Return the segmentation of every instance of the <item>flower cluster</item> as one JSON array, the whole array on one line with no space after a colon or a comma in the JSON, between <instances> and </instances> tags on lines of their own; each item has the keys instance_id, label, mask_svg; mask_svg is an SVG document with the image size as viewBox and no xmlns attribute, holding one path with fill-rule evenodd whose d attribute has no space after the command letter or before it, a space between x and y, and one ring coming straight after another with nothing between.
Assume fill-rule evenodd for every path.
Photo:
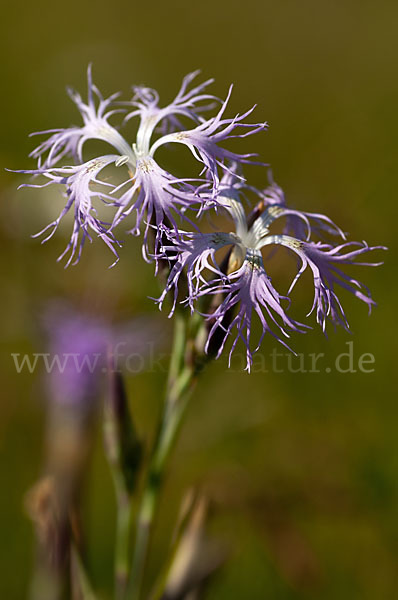
<instances>
[{"instance_id":1,"label":"flower cluster","mask_svg":"<svg viewBox=\"0 0 398 600\"><path fill-rule=\"evenodd\" d=\"M161 108L157 91L144 87L134 87L132 100L122 103L117 93L105 99L93 83L89 66L87 104L75 91L68 91L81 114L83 123L79 126L40 132L49 135L30 155L38 161L37 168L20 172L43 177L45 182L22 184L29 187L42 187L55 184L64 188L66 204L59 216L36 235L45 235L44 242L55 233L63 217L72 209L75 216L71 239L59 260L68 255L66 265L78 263L86 238L99 237L108 245L117 260L121 242L115 236L115 228L131 215L136 217L128 233L143 234L143 256L148 261L168 261L170 269L165 289L158 300L160 307L169 291L174 295L172 315L183 289L187 290L185 302L206 319L208 334L206 350L210 348L216 332L221 338L216 350L217 357L221 354L228 338L234 336L230 357L239 339L245 344L248 370L265 334L269 333L284 345L291 332L304 332L308 327L287 316L291 292L298 279L309 268L313 281L314 296L311 311L324 331L328 320L348 330L349 326L337 293L339 287L349 291L371 308L374 303L367 288L341 270L343 265L357 264L374 266L381 264L361 258L382 247L347 241L344 232L325 215L304 212L288 207L282 190L270 177L269 186L261 191L248 184L242 173L243 165L250 163L264 166L253 153L240 154L226 148L224 144L233 138L243 138L267 129L266 122L247 123L254 107L233 117L226 117L232 86L224 102L206 91L212 80L191 87L198 71L186 76L177 95L170 104ZM286 295L280 295L273 285L265 267L262 251L267 246L282 246L298 257L297 272ZM164 170L155 159L156 150L174 143L185 145L199 164L197 178L180 178ZM199 218L208 211L225 214L234 222L235 232L201 232L198 226ZM84 143L91 138L105 142L111 147L111 153L84 161ZM137 119L136 138L131 144L110 121L115 114L124 114L122 126L133 119ZM127 174L121 184L111 183L102 172L111 165ZM251 342L252 320L256 313L260 322L262 335L253 349ZM251 193L257 198L254 210L247 217L244 203ZM106 221L99 217L95 203L102 202L112 216ZM272 233L273 223L283 218L282 233ZM203 114L215 110L215 115L205 119ZM70 159L73 164L59 165ZM218 260L218 250L224 259Z\"/></svg>"}]
</instances>

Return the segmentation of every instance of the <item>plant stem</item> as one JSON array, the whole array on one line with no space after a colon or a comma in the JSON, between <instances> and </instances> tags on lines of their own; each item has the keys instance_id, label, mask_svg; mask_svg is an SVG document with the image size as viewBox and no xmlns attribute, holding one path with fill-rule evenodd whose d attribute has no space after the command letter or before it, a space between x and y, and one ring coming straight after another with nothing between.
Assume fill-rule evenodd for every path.
<instances>
[{"instance_id":1,"label":"plant stem","mask_svg":"<svg viewBox=\"0 0 398 600\"><path fill-rule=\"evenodd\" d=\"M142 591L143 580L152 528L157 507L166 463L176 438L194 381L195 371L193 366L186 364L185 355L187 336L186 317L180 314L176 314L174 336L167 386L167 391L159 430L154 445L149 465L146 484L142 497L137 520L136 539L127 597L130 600L140 600Z\"/></svg>"},{"instance_id":2,"label":"plant stem","mask_svg":"<svg viewBox=\"0 0 398 600\"><path fill-rule=\"evenodd\" d=\"M121 472L114 472L114 478L116 495L117 511L116 531L115 552L115 594L116 600L123 600L128 580L129 564L129 545L130 535L131 513L131 507L130 496L126 490Z\"/></svg>"},{"instance_id":3,"label":"plant stem","mask_svg":"<svg viewBox=\"0 0 398 600\"><path fill-rule=\"evenodd\" d=\"M116 527L114 560L115 600L123 600L128 582L129 568L129 557L131 526L131 500L136 478L136 474L140 461L140 451L141 447L135 431L134 424L130 415L127 396L121 373L115 369L111 352L109 352L109 387L104 406L104 444L113 480L116 500Z\"/></svg>"}]
</instances>

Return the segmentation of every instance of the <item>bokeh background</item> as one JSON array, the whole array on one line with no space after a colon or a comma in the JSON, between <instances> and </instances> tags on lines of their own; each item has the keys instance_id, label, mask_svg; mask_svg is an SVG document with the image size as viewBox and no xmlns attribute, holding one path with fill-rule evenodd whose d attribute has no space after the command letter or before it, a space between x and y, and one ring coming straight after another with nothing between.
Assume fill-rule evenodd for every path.
<instances>
[{"instance_id":1,"label":"bokeh background","mask_svg":"<svg viewBox=\"0 0 398 600\"><path fill-rule=\"evenodd\" d=\"M229 548L228 559L206 587L205 600L241 598L386 600L395 597L397 586L394 569L397 549L397 431L395 389L392 378L396 368L395 340L396 274L394 255L398 121L397 36L397 2L285 0L131 2L55 2L41 1L3 7L1 24L1 166L13 169L34 167L27 155L35 145L28 132L78 123L79 116L64 91L67 83L85 93L87 64L92 61L95 81L105 95L121 89L128 97L132 83L144 83L157 89L165 102L173 97L183 75L199 67L206 77L216 77L213 92L224 96L231 81L235 86L230 108L232 114L257 102L257 119L270 122L270 130L247 143L273 166L274 175L295 207L328 214L355 238L391 247L383 268L356 271L371 289L378 305L370 319L364 306L342 293L354 336L332 331L327 341L317 330L295 340L295 348L304 354L326 353L321 373L255 372L249 376L237 368L227 371L225 357L210 366L196 389L165 485L150 563L150 577L158 571L183 490L194 485L205 491L211 502L209 533ZM39 194L29 190L15 191L21 176L0 171L2 274L2 347L0 424L1 478L0 597L10 599L26 597L34 550L33 530L24 510L24 496L42 471L45 422L45 373L17 374L10 353L46 352L41 316L53 298L115 322L158 312L146 296L158 295L151 268L142 262L138 244L131 237L124 246L120 263L109 271L109 252L98 243L86 247L79 265L65 271L55 260L67 240L70 223L64 223L52 241L44 246L29 237L53 218L61 204L56 193ZM84 518L88 538L89 570L101 598L110 598L112 583L111 569L114 527L114 498L99 426L86 486ZM160 371L127 376L132 409L140 434L151 443L166 373ZM365 352L375 356L373 373L324 372L352 339L355 362ZM247 173L254 185L265 186L264 171L252 167ZM267 366L274 344L266 340L261 353ZM302 315L311 299L304 292L296 299ZM167 334L169 325L164 315L158 328Z\"/></svg>"}]
</instances>

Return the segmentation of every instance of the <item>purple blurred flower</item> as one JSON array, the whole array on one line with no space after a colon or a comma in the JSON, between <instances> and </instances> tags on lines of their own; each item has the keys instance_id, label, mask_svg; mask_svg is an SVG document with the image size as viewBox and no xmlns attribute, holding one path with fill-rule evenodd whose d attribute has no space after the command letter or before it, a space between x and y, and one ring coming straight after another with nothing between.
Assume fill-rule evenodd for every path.
<instances>
[{"instance_id":1,"label":"purple blurred flower","mask_svg":"<svg viewBox=\"0 0 398 600\"><path fill-rule=\"evenodd\" d=\"M46 323L50 340L50 349L55 368L51 372L49 379L49 393L52 400L63 405L71 405L89 408L90 404L98 398L102 377L102 369L106 369L107 346L111 339L112 335L110 327L102 320L95 318L56 306L46 316Z\"/></svg>"},{"instance_id":2,"label":"purple blurred flower","mask_svg":"<svg viewBox=\"0 0 398 600\"><path fill-rule=\"evenodd\" d=\"M130 373L142 369L154 351L160 348L164 342L160 325L156 319L139 316L124 323L112 324L105 317L91 315L73 309L58 302L53 302L43 315L43 323L49 342L51 368L49 374L49 393L52 400L63 405L88 405L98 399L104 375L111 369L129 369Z\"/></svg>"}]
</instances>

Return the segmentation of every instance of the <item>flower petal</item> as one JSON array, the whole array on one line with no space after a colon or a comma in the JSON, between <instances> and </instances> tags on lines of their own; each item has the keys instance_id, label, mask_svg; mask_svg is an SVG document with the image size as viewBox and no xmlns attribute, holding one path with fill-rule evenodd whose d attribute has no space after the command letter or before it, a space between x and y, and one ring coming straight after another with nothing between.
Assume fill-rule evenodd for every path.
<instances>
[{"instance_id":1,"label":"flower petal","mask_svg":"<svg viewBox=\"0 0 398 600\"><path fill-rule=\"evenodd\" d=\"M382 263L365 262L356 262L356 258L374 250L385 250L386 248L382 246L369 247L365 242L347 242L338 246L322 243L305 242L285 235L276 235L267 237L263 245L274 244L280 244L295 252L301 258L301 266L289 289L289 293L308 266L312 270L314 285L314 299L310 314L316 309L317 321L325 332L327 319L349 331L349 326L344 311L335 291L335 286L339 285L367 304L370 312L374 302L368 289L365 285L355 279L348 276L337 266L341 264L353 264L365 266L378 266ZM347 248L352 248L349 252Z\"/></svg>"},{"instance_id":2,"label":"flower petal","mask_svg":"<svg viewBox=\"0 0 398 600\"><path fill-rule=\"evenodd\" d=\"M50 180L42 184L24 184L19 187L43 187L53 184L60 184L66 186L66 193L67 201L64 208L56 219L32 237L38 237L51 229L50 233L41 243L48 241L54 234L63 218L74 205L74 224L71 238L67 246L58 259L61 260L70 250L70 255L66 267L74 260L73 265L79 261L85 239L90 237L90 230L97 234L106 244L114 254L117 262L118 256L114 246L120 244L109 230L109 225L95 216L96 211L92 204L93 198L108 199L113 199L108 193L90 188L92 184L104 184L97 179L97 175L108 165L112 164L118 159L118 155L106 155L89 161L80 165L69 167L19 171L35 175L42 175Z\"/></svg>"},{"instance_id":3,"label":"flower petal","mask_svg":"<svg viewBox=\"0 0 398 600\"><path fill-rule=\"evenodd\" d=\"M221 355L228 337L236 327L236 334L229 355L229 362L238 340L242 340L246 348L247 370L250 371L254 353L258 350L266 333L268 333L290 350L286 343L281 336L289 337L288 331L304 332L305 325L296 322L289 318L281 304L281 297L273 286L265 270L260 251L252 249L247 249L245 261L240 269L229 275L227 282L212 282L211 288L203 286L196 297L206 294L225 294L225 298L212 314L207 315L207 319L212 323L206 346L207 352L213 336L218 329L223 327L223 322L227 314L236 308L237 312L229 324L224 330L225 334L217 352L217 358ZM252 348L250 342L253 310L257 315L262 327L262 333L256 347ZM271 328L276 327L276 332Z\"/></svg>"}]
</instances>

